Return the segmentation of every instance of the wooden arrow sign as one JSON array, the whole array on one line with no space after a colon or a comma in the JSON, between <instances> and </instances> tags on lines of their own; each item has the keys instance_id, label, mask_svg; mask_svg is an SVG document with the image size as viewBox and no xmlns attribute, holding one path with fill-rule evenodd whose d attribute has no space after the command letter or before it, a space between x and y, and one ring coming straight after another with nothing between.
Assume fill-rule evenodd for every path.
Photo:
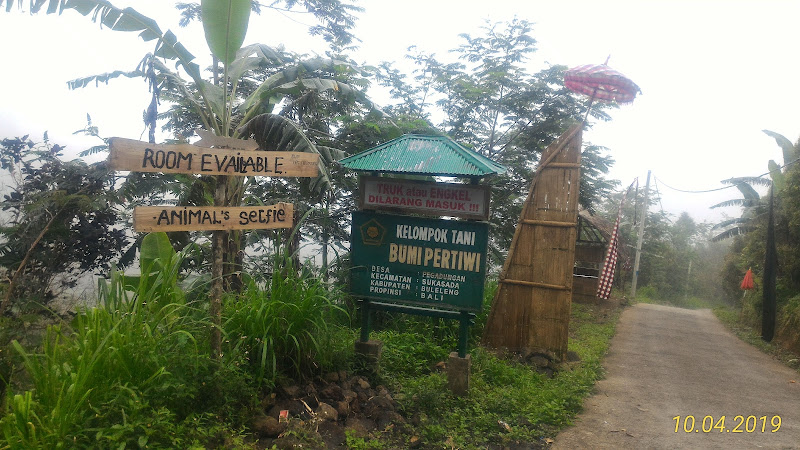
<instances>
[{"instance_id":1,"label":"wooden arrow sign","mask_svg":"<svg viewBox=\"0 0 800 450\"><path fill-rule=\"evenodd\" d=\"M134 230L140 232L177 231L268 229L291 228L293 224L293 205L288 203L280 203L272 205L241 207L171 207L163 206L135 207L134 212Z\"/></svg>"},{"instance_id":2,"label":"wooden arrow sign","mask_svg":"<svg viewBox=\"0 0 800 450\"><path fill-rule=\"evenodd\" d=\"M123 138L111 138L109 144L110 153L108 162L110 169L139 172L178 173L191 174L249 176L300 177L318 177L319 155L305 152L282 152L214 149L188 144L155 144Z\"/></svg>"}]
</instances>

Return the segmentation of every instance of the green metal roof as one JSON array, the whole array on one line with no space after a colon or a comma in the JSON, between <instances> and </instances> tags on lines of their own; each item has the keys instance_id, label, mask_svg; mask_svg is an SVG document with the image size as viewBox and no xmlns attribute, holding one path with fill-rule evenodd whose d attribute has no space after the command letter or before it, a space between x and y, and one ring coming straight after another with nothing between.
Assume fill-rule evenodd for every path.
<instances>
[{"instance_id":1,"label":"green metal roof","mask_svg":"<svg viewBox=\"0 0 800 450\"><path fill-rule=\"evenodd\" d=\"M460 145L446 136L432 136L407 134L373 148L343 159L339 162L345 167L358 171L423 175L431 175L465 177L480 177L507 172L505 167L475 152Z\"/></svg>"}]
</instances>

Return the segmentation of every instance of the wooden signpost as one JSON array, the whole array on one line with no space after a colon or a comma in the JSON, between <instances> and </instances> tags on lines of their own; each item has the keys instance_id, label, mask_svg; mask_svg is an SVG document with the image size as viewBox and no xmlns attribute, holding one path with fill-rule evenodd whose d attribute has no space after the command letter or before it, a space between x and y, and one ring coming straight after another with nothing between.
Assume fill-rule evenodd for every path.
<instances>
[{"instance_id":1,"label":"wooden signpost","mask_svg":"<svg viewBox=\"0 0 800 450\"><path fill-rule=\"evenodd\" d=\"M108 162L110 168L116 170L157 173L173 173L215 175L296 177L313 177L318 175L319 155L305 152L279 152L218 149L204 148L189 144L152 144L135 140L120 138L112 138L109 144L110 154Z\"/></svg>"},{"instance_id":2,"label":"wooden signpost","mask_svg":"<svg viewBox=\"0 0 800 450\"><path fill-rule=\"evenodd\" d=\"M305 152L283 152L255 151L259 145L253 141L218 137L203 132L200 144L229 146L235 149L214 149L188 144L155 144L123 138L111 138L109 144L110 153L108 162L110 169L138 172L241 176L314 177L318 175L319 155ZM293 226L293 204L279 203L274 205L243 207L239 206L189 207L154 206L136 207L134 211L134 230L142 232L167 231L197 231L289 228Z\"/></svg>"},{"instance_id":3,"label":"wooden signpost","mask_svg":"<svg viewBox=\"0 0 800 450\"><path fill-rule=\"evenodd\" d=\"M253 141L216 136L212 133L198 130L201 140L196 145L184 144L156 144L121 138L110 138L108 164L111 169L138 172L214 175L217 179L217 189L215 193L215 207L177 206L158 206L138 207L134 208L134 230L145 232L192 231L213 231L212 244L214 256L212 264L212 283L210 292L209 313L214 325L211 329L212 354L217 358L221 358L221 309L223 266L222 254L227 231L233 230L290 228L294 225L292 204L284 203L262 206L229 206L225 193L228 176L317 177L319 172L319 155L301 152L280 152L258 151L258 144Z\"/></svg>"},{"instance_id":4,"label":"wooden signpost","mask_svg":"<svg viewBox=\"0 0 800 450\"><path fill-rule=\"evenodd\" d=\"M208 230L237 230L286 228L292 226L293 212L293 204L279 203L274 205L237 207L169 207L165 206L135 207L133 222L135 231L144 232L161 231Z\"/></svg>"}]
</instances>

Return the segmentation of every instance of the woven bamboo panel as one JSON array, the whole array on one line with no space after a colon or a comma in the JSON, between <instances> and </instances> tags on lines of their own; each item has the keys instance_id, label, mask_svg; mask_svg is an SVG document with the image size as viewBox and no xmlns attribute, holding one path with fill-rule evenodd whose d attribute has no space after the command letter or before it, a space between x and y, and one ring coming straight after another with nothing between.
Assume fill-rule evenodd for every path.
<instances>
[{"instance_id":1,"label":"woven bamboo panel","mask_svg":"<svg viewBox=\"0 0 800 450\"><path fill-rule=\"evenodd\" d=\"M548 351L563 359L566 355L574 267L580 172L581 125L575 125L547 148L535 175L510 247L500 278L500 284L494 298L483 339L484 346L517 352Z\"/></svg>"}]
</instances>

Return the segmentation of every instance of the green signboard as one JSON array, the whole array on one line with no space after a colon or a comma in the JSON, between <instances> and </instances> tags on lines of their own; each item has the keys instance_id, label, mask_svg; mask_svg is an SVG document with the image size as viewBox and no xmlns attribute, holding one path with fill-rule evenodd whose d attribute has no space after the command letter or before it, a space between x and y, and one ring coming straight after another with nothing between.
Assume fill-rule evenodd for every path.
<instances>
[{"instance_id":1,"label":"green signboard","mask_svg":"<svg viewBox=\"0 0 800 450\"><path fill-rule=\"evenodd\" d=\"M488 223L425 218L375 213L368 211L357 211L353 213L351 239L351 256L353 265L351 287L353 295L385 302L413 304L468 311L477 311L481 309L486 271L486 258L488 239Z\"/></svg>"}]
</instances>

